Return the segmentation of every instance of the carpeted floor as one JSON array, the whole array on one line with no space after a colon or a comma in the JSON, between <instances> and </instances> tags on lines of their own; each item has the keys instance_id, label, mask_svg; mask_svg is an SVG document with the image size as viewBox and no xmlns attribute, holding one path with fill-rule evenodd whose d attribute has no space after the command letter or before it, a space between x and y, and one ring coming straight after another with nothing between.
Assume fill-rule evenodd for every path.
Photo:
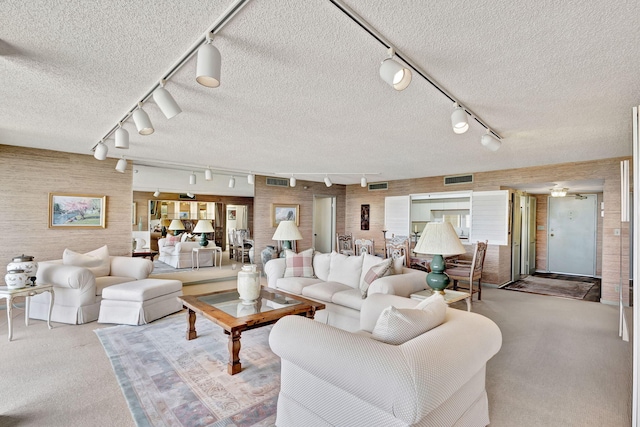
<instances>
[{"instance_id":1,"label":"carpeted floor","mask_svg":"<svg viewBox=\"0 0 640 427\"><path fill-rule=\"evenodd\" d=\"M504 289L523 292L546 295L583 300L595 284L594 281L582 280L569 280L531 275L521 279L504 287Z\"/></svg>"},{"instance_id":2,"label":"carpeted floor","mask_svg":"<svg viewBox=\"0 0 640 427\"><path fill-rule=\"evenodd\" d=\"M198 269L185 268L179 269L174 268L160 261L156 260L154 263L154 268L150 277L161 279L169 279L180 280L186 285L215 282L219 281L234 280L237 276L239 268L233 269L231 265L223 265L222 268L216 267L202 267Z\"/></svg>"},{"instance_id":3,"label":"carpeted floor","mask_svg":"<svg viewBox=\"0 0 640 427\"><path fill-rule=\"evenodd\" d=\"M269 326L243 332L240 357L243 367L242 372L232 376L228 375L226 367L228 361L227 336L220 327L205 319L198 318L196 324L198 339L189 341L185 338L186 318L183 312L144 326L116 326L95 331L104 347L137 426L163 425L172 426L250 427L270 426L275 423L276 404L280 381L280 360L271 351L268 344Z\"/></svg>"}]
</instances>

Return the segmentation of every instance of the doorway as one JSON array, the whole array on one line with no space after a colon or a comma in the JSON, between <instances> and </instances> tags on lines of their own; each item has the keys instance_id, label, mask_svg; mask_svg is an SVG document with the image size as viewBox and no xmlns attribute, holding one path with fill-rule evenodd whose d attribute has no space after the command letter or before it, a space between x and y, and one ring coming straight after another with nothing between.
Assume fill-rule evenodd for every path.
<instances>
[{"instance_id":1,"label":"doorway","mask_svg":"<svg viewBox=\"0 0 640 427\"><path fill-rule=\"evenodd\" d=\"M336 215L335 207L336 203L336 199L334 196L314 195L313 212L313 246L315 250L324 253L330 253L335 245Z\"/></svg>"},{"instance_id":2,"label":"doorway","mask_svg":"<svg viewBox=\"0 0 640 427\"><path fill-rule=\"evenodd\" d=\"M596 241L597 219L597 195L591 194L589 195L578 195L559 198L555 197L549 197L548 212L548 246L547 250L548 256L548 272L555 273L588 276L594 277L596 273Z\"/></svg>"}]
</instances>

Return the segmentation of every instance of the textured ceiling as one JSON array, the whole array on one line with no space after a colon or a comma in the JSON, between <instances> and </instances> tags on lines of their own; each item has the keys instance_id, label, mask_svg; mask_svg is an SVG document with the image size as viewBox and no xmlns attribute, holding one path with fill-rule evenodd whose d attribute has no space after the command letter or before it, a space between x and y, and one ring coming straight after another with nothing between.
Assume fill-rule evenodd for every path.
<instances>
[{"instance_id":1,"label":"textured ceiling","mask_svg":"<svg viewBox=\"0 0 640 427\"><path fill-rule=\"evenodd\" d=\"M451 131L452 102L416 74L407 90L396 92L379 78L378 69L387 49L328 1L252 0L213 39L222 55L221 87L213 90L196 84L194 56L165 84L184 112L168 121L151 99L145 105L156 130L151 136L138 136L131 118L124 125L131 135L131 149L118 151L108 139L109 157L125 156L142 165L176 165L185 170L210 167L224 171L289 176L321 182L327 172L336 184L358 183L363 172L371 182L406 178L474 172L631 155L631 107L640 103L640 30L634 1L553 2L509 1L345 1L356 12L401 52L504 138L500 151L490 152L479 144L484 128L471 120L469 132L458 136ZM7 0L0 2L3 23L0 29L0 143L86 154L134 106L231 5L231 1L112 0L108 2Z\"/></svg>"}]
</instances>

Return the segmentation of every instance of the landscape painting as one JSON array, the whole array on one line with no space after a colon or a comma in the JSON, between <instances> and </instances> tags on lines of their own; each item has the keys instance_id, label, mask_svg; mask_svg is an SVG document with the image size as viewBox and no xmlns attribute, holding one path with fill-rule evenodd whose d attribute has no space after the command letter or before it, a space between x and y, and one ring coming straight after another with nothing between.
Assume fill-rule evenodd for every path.
<instances>
[{"instance_id":1,"label":"landscape painting","mask_svg":"<svg viewBox=\"0 0 640 427\"><path fill-rule=\"evenodd\" d=\"M285 220L295 221L296 225L299 226L299 205L288 205L272 204L272 226L275 227L282 221Z\"/></svg>"},{"instance_id":2,"label":"landscape painting","mask_svg":"<svg viewBox=\"0 0 640 427\"><path fill-rule=\"evenodd\" d=\"M49 228L106 228L105 213L106 215L106 196L92 195L83 194L49 193Z\"/></svg>"}]
</instances>

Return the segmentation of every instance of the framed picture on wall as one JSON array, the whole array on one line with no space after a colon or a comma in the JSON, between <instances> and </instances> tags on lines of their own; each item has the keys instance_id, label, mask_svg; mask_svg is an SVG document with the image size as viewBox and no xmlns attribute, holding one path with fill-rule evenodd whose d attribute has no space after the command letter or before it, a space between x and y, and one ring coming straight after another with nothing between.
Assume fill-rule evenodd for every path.
<instances>
[{"instance_id":1,"label":"framed picture on wall","mask_svg":"<svg viewBox=\"0 0 640 427\"><path fill-rule=\"evenodd\" d=\"M82 194L56 193L49 193L49 228L106 228L106 196Z\"/></svg>"},{"instance_id":2,"label":"framed picture on wall","mask_svg":"<svg viewBox=\"0 0 640 427\"><path fill-rule=\"evenodd\" d=\"M295 221L296 225L299 226L299 205L272 204L272 226L276 228L280 221L287 220Z\"/></svg>"},{"instance_id":3,"label":"framed picture on wall","mask_svg":"<svg viewBox=\"0 0 640 427\"><path fill-rule=\"evenodd\" d=\"M369 230L369 225L370 205L368 204L364 204L362 205L361 206L361 230Z\"/></svg>"},{"instance_id":4,"label":"framed picture on wall","mask_svg":"<svg viewBox=\"0 0 640 427\"><path fill-rule=\"evenodd\" d=\"M236 220L236 217L237 213L236 209L229 209L228 212L228 220Z\"/></svg>"}]
</instances>

